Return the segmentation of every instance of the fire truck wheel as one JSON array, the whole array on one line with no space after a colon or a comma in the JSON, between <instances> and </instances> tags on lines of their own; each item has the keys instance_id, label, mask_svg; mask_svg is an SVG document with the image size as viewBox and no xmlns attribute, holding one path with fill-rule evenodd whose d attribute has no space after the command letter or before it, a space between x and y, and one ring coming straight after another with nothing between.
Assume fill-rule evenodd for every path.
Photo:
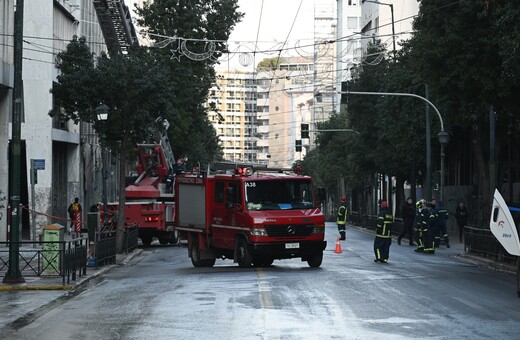
<instances>
[{"instance_id":1,"label":"fire truck wheel","mask_svg":"<svg viewBox=\"0 0 520 340\"><path fill-rule=\"evenodd\" d=\"M321 264L323 259L323 252L321 251L310 256L307 260L309 267L314 267L312 268L319 267L320 267Z\"/></svg>"},{"instance_id":2,"label":"fire truck wheel","mask_svg":"<svg viewBox=\"0 0 520 340\"><path fill-rule=\"evenodd\" d=\"M163 238L159 238L159 243L162 245L167 245L169 243L169 239Z\"/></svg>"},{"instance_id":3,"label":"fire truck wheel","mask_svg":"<svg viewBox=\"0 0 520 340\"><path fill-rule=\"evenodd\" d=\"M200 250L197 242L193 242L193 243L190 249L190 254L192 263L194 267L203 267L203 262L200 258Z\"/></svg>"},{"instance_id":4,"label":"fire truck wheel","mask_svg":"<svg viewBox=\"0 0 520 340\"><path fill-rule=\"evenodd\" d=\"M191 257L192 263L194 267L213 267L216 261L216 259L215 258L202 260L200 254L200 250L198 244L199 243L194 242L190 250Z\"/></svg>"},{"instance_id":5,"label":"fire truck wheel","mask_svg":"<svg viewBox=\"0 0 520 340\"><path fill-rule=\"evenodd\" d=\"M239 265L239 267L244 268L246 268L251 267L252 259L251 253L249 252L246 241L244 239L240 239L238 242L237 249L236 254L237 252L237 261Z\"/></svg>"},{"instance_id":6,"label":"fire truck wheel","mask_svg":"<svg viewBox=\"0 0 520 340\"><path fill-rule=\"evenodd\" d=\"M150 246L152 242L153 238L152 236L148 235L144 235L140 237L142 238L141 239L144 246Z\"/></svg>"}]
</instances>

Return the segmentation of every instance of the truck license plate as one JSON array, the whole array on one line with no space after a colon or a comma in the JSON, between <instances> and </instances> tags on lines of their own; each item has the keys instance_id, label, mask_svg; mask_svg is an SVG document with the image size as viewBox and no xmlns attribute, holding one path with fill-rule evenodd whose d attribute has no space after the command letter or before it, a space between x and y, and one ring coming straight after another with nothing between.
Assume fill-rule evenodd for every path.
<instances>
[{"instance_id":1,"label":"truck license plate","mask_svg":"<svg viewBox=\"0 0 520 340\"><path fill-rule=\"evenodd\" d=\"M298 249L299 247L299 243L286 243L285 246L286 249Z\"/></svg>"}]
</instances>

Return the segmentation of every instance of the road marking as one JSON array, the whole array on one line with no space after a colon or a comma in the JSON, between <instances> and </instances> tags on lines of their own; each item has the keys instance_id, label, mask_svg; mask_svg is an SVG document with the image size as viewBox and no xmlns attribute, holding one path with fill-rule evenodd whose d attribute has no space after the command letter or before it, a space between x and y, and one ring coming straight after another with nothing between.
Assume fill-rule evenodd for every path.
<instances>
[{"instance_id":1,"label":"road marking","mask_svg":"<svg viewBox=\"0 0 520 340\"><path fill-rule=\"evenodd\" d=\"M454 297L452 297L453 299L458 301L472 308L477 309L482 309L482 306L475 304L469 301L462 298Z\"/></svg>"},{"instance_id":2,"label":"road marking","mask_svg":"<svg viewBox=\"0 0 520 340\"><path fill-rule=\"evenodd\" d=\"M258 287L260 298L261 309L262 313L263 327L264 330L269 330L269 339L280 339L280 334L278 328L273 328L272 323L268 319L270 313L269 312L270 309L274 309L274 305L272 301L271 288L269 282L265 278L264 272L262 268L256 268L256 271L258 279Z\"/></svg>"}]
</instances>

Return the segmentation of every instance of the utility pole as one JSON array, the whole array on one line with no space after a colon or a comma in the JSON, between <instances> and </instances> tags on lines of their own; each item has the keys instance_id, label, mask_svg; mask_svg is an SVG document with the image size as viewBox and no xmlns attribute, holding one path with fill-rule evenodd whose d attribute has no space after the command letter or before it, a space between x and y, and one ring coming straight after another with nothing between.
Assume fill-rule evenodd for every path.
<instances>
[{"instance_id":1,"label":"utility pole","mask_svg":"<svg viewBox=\"0 0 520 340\"><path fill-rule=\"evenodd\" d=\"M10 195L11 217L9 248L9 268L2 282L8 283L18 283L25 282L19 268L19 252L20 230L20 183L21 161L21 126L23 95L22 72L23 42L23 18L24 0L17 0L14 21L15 26L14 39L14 78L13 101L12 130L11 150L10 179Z\"/></svg>"}]
</instances>

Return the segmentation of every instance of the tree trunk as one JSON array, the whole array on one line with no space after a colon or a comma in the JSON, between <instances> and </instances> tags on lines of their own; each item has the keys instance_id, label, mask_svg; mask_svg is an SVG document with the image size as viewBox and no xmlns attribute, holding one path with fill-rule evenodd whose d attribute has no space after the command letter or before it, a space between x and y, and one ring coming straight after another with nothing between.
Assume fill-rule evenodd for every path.
<instances>
[{"instance_id":1,"label":"tree trunk","mask_svg":"<svg viewBox=\"0 0 520 340\"><path fill-rule=\"evenodd\" d=\"M403 217L401 216L400 215L400 208L406 198L404 192L404 180L402 176L396 176L396 197L395 206L396 216L394 217Z\"/></svg>"},{"instance_id":2,"label":"tree trunk","mask_svg":"<svg viewBox=\"0 0 520 340\"><path fill-rule=\"evenodd\" d=\"M478 169L479 169L479 178L480 188L479 186L480 204L476 212L477 216L477 227L484 228L490 228L487 224L489 220L491 208L491 192L490 194L489 164L484 154L484 147L480 127L477 127L473 132L473 136L472 140L474 147L475 157Z\"/></svg>"},{"instance_id":3,"label":"tree trunk","mask_svg":"<svg viewBox=\"0 0 520 340\"><path fill-rule=\"evenodd\" d=\"M126 183L126 167L128 147L128 138L125 134L122 138L121 142L119 160L120 158L120 168L119 195L119 207L117 228L116 235L116 253L120 254L124 251L123 247L124 243L124 234L125 228L124 224L125 220L125 211L126 197L125 193Z\"/></svg>"}]
</instances>

